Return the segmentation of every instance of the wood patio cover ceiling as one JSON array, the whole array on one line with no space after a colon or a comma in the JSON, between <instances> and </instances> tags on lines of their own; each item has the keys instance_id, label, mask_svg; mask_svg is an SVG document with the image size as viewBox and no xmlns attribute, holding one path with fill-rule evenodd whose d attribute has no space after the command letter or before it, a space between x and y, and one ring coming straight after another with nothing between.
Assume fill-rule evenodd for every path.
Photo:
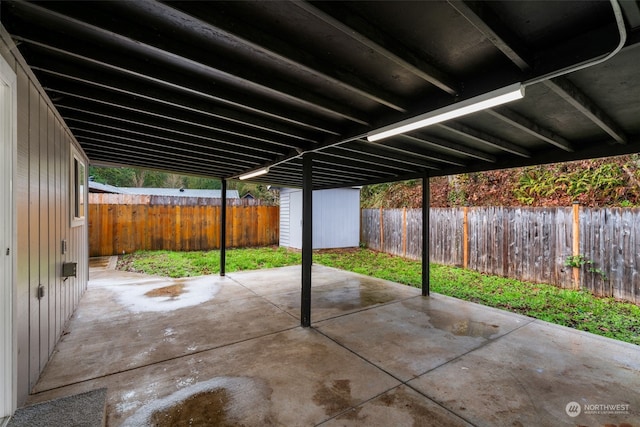
<instances>
[{"instance_id":1,"label":"wood patio cover ceiling","mask_svg":"<svg viewBox=\"0 0 640 427\"><path fill-rule=\"evenodd\" d=\"M254 180L284 186L302 186L302 154L314 153L313 188L330 188L421 177L426 171L433 176L635 152L640 152L640 9L638 1L500 1L482 2L450 1L293 2L283 1L169 2L140 0L97 2L1 2L0 19L93 164L124 165L230 179L258 168L269 167L269 173ZM365 138L372 130L518 82L525 84L524 99L373 143ZM606 61L575 71L576 66L608 57Z\"/></svg>"}]
</instances>

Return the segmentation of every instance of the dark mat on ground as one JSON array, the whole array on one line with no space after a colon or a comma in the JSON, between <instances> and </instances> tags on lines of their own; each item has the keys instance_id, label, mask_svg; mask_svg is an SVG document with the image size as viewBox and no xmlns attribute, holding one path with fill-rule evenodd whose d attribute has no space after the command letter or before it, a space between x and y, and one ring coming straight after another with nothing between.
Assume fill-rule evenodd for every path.
<instances>
[{"instance_id":1,"label":"dark mat on ground","mask_svg":"<svg viewBox=\"0 0 640 427\"><path fill-rule=\"evenodd\" d=\"M105 425L106 418L105 416L107 388L103 388L92 391L19 408L9 422L7 427L101 427Z\"/></svg>"}]
</instances>

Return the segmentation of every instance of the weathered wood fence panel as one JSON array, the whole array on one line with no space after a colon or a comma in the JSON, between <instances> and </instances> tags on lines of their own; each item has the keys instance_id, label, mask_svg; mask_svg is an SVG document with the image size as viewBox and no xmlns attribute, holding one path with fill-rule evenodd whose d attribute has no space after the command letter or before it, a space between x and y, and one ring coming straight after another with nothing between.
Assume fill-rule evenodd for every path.
<instances>
[{"instance_id":1,"label":"weathered wood fence panel","mask_svg":"<svg viewBox=\"0 0 640 427\"><path fill-rule=\"evenodd\" d=\"M406 218L407 222L406 229L406 241L407 241L405 257L416 259L420 259L422 248L422 213L420 209L407 209L406 212L407 213ZM431 255L433 258L434 254L433 247L431 247Z\"/></svg>"},{"instance_id":2,"label":"weathered wood fence panel","mask_svg":"<svg viewBox=\"0 0 640 427\"><path fill-rule=\"evenodd\" d=\"M361 209L361 240L368 248L413 259L420 259L422 247L422 213L420 209ZM431 209L431 230L432 238L430 242L431 259L434 262L450 264L452 259L454 265L462 265L462 230L461 226L463 216L461 210L453 209Z\"/></svg>"},{"instance_id":3,"label":"weathered wood fence panel","mask_svg":"<svg viewBox=\"0 0 640 427\"><path fill-rule=\"evenodd\" d=\"M138 250L164 250L187 251L220 249L220 199L192 198L193 205L186 205L183 200L169 200L185 198L170 198L154 196L108 195L100 195L90 198L89 211L89 230L90 256L102 256L129 253ZM227 206L227 247L242 247L274 245L278 244L279 232L279 208L275 206L259 206L254 201L237 203L236 206Z\"/></svg>"},{"instance_id":4,"label":"weathered wood fence panel","mask_svg":"<svg viewBox=\"0 0 640 427\"><path fill-rule=\"evenodd\" d=\"M361 242L365 243L368 248L379 251L382 251L380 237L381 235L380 230L381 216L382 210L372 209L361 209Z\"/></svg>"},{"instance_id":5,"label":"weathered wood fence panel","mask_svg":"<svg viewBox=\"0 0 640 427\"><path fill-rule=\"evenodd\" d=\"M579 286L601 296L608 296L640 303L640 209L634 208L593 209L580 207L574 220L573 208L526 208L474 207L470 208L431 208L430 213L430 257L432 262L463 267L486 273L569 288ZM369 248L415 259L421 258L421 210L417 209L362 209L361 240ZM578 269L566 266L566 260L573 255L580 255L589 263ZM574 248L574 228L579 235ZM603 275L589 269L599 269Z\"/></svg>"},{"instance_id":6,"label":"weathered wood fence panel","mask_svg":"<svg viewBox=\"0 0 640 427\"><path fill-rule=\"evenodd\" d=\"M463 247L462 243L463 225L463 211L459 209L445 208L440 209L432 209L430 212L430 255L433 262L459 266L463 265ZM411 257L417 259L421 258L422 233L421 210L414 210L415 220L410 238L416 240L416 244L411 246L412 250Z\"/></svg>"},{"instance_id":7,"label":"weathered wood fence panel","mask_svg":"<svg viewBox=\"0 0 640 427\"><path fill-rule=\"evenodd\" d=\"M581 285L586 288L594 290L598 295L605 295L636 302L640 302L640 273L638 269L640 265L640 209L618 208L606 209L583 209L580 213L581 238L580 243L585 259L593 261L592 268L601 270L607 276L605 281L600 273L586 271L581 274Z\"/></svg>"},{"instance_id":8,"label":"weathered wood fence panel","mask_svg":"<svg viewBox=\"0 0 640 427\"><path fill-rule=\"evenodd\" d=\"M481 208L469 208L469 268L490 274L519 278L523 280L554 284L564 287L571 287L571 268L564 266L566 258L571 255L571 237L566 233L571 231L571 208L519 208L483 207Z\"/></svg>"},{"instance_id":9,"label":"weathered wood fence panel","mask_svg":"<svg viewBox=\"0 0 640 427\"><path fill-rule=\"evenodd\" d=\"M396 255L403 256L403 241L402 226L398 227L398 224L402 224L402 209L387 209L383 211L383 234L384 238L382 247L384 252Z\"/></svg>"}]
</instances>

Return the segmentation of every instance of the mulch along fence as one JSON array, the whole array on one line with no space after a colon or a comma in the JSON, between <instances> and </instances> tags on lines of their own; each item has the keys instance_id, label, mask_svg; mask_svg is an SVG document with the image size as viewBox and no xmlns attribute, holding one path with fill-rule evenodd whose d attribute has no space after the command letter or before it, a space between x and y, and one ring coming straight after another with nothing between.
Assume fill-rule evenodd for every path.
<instances>
[{"instance_id":1,"label":"mulch along fence","mask_svg":"<svg viewBox=\"0 0 640 427\"><path fill-rule=\"evenodd\" d=\"M220 248L220 199L188 197L126 195L90 193L88 207L90 256L104 256L128 253L138 250L165 250L180 251L211 250ZM262 206L258 200L227 199L227 247L243 247L277 245L279 237L279 206Z\"/></svg>"},{"instance_id":2,"label":"mulch along fence","mask_svg":"<svg viewBox=\"0 0 640 427\"><path fill-rule=\"evenodd\" d=\"M432 208L430 215L430 257L432 262L463 267L485 273L535 282L552 284L564 288L584 288L600 296L610 296L640 304L640 208L582 208L575 205L569 208L508 208L498 207ZM414 259L421 258L421 209L362 209L361 241L369 248ZM584 261L593 262L578 268L565 266L568 257L582 255Z\"/></svg>"}]
</instances>

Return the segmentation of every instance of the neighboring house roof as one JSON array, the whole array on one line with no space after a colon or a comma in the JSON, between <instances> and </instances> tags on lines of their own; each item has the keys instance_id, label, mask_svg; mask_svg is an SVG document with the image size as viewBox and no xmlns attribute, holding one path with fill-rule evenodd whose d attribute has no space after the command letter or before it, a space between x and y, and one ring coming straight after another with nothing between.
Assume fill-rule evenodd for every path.
<instances>
[{"instance_id":1,"label":"neighboring house roof","mask_svg":"<svg viewBox=\"0 0 640 427\"><path fill-rule=\"evenodd\" d=\"M123 193L120 188L114 186L93 181L89 180L89 192L98 193L104 193L121 194Z\"/></svg>"},{"instance_id":2,"label":"neighboring house roof","mask_svg":"<svg viewBox=\"0 0 640 427\"><path fill-rule=\"evenodd\" d=\"M203 189L187 189L165 188L148 188L126 187L116 187L111 185L90 181L89 184L89 191L99 193L127 194L140 195L163 196L197 197L204 198L221 198L221 190ZM227 190L227 199L238 199L239 195L237 190Z\"/></svg>"}]
</instances>

